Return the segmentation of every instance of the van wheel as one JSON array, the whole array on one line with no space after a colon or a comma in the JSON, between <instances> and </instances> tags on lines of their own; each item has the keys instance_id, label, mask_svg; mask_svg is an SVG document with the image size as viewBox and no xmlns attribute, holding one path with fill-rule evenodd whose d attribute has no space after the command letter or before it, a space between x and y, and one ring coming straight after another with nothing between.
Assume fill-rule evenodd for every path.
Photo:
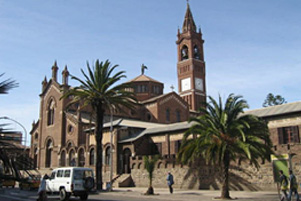
<instances>
[{"instance_id":1,"label":"van wheel","mask_svg":"<svg viewBox=\"0 0 301 201\"><path fill-rule=\"evenodd\" d=\"M92 177L88 177L84 179L84 188L88 190L91 190L94 186L94 179Z\"/></svg>"},{"instance_id":2,"label":"van wheel","mask_svg":"<svg viewBox=\"0 0 301 201\"><path fill-rule=\"evenodd\" d=\"M69 193L66 192L65 188L61 188L59 193L60 199L61 201L65 201L69 200Z\"/></svg>"},{"instance_id":3,"label":"van wheel","mask_svg":"<svg viewBox=\"0 0 301 201\"><path fill-rule=\"evenodd\" d=\"M83 200L87 200L88 197L88 193L84 193L86 194L80 195L80 199Z\"/></svg>"}]
</instances>

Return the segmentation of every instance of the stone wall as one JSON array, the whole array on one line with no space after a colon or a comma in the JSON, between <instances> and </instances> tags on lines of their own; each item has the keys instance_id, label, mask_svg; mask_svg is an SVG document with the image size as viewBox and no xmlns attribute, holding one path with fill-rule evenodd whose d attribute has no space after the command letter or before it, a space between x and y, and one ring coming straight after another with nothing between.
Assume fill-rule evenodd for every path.
<instances>
[{"instance_id":1,"label":"stone wall","mask_svg":"<svg viewBox=\"0 0 301 201\"><path fill-rule=\"evenodd\" d=\"M188 189L202 189L219 190L221 187L221 179L220 174L216 167L203 165L196 165L202 168L196 168L170 163L167 164L163 161L159 161L156 166L153 176L153 188L162 188L167 187L166 178L169 171L174 175L175 184L174 185L175 188ZM274 183L272 163L268 162L260 166L259 170L249 164L244 164L233 166L231 166L230 175L230 190L243 190L252 191L269 190L276 191L278 186ZM131 170L131 175L136 187L148 187L149 181L148 174L143 165L142 165L140 169L136 168Z\"/></svg>"}]
</instances>

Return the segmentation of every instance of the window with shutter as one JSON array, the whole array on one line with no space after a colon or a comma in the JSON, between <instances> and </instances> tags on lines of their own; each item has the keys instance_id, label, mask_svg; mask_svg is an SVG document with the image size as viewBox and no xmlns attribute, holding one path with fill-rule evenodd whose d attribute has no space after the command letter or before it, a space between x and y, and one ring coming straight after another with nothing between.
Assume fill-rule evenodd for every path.
<instances>
[{"instance_id":1,"label":"window with shutter","mask_svg":"<svg viewBox=\"0 0 301 201\"><path fill-rule=\"evenodd\" d=\"M278 142L279 144L283 144L283 128L278 128Z\"/></svg>"},{"instance_id":2,"label":"window with shutter","mask_svg":"<svg viewBox=\"0 0 301 201\"><path fill-rule=\"evenodd\" d=\"M278 128L278 140L279 144L299 143L300 143L299 130L298 126L289 126L291 127L286 127Z\"/></svg>"},{"instance_id":3,"label":"window with shutter","mask_svg":"<svg viewBox=\"0 0 301 201\"><path fill-rule=\"evenodd\" d=\"M178 153L180 149L181 143L181 141L179 140L175 142L175 153Z\"/></svg>"},{"instance_id":4,"label":"window with shutter","mask_svg":"<svg viewBox=\"0 0 301 201\"><path fill-rule=\"evenodd\" d=\"M162 143L155 143L156 151L154 152L158 154L161 155L162 155Z\"/></svg>"},{"instance_id":5,"label":"window with shutter","mask_svg":"<svg viewBox=\"0 0 301 201\"><path fill-rule=\"evenodd\" d=\"M292 126L294 127L290 127L292 128L293 142L296 143L300 143L299 133L299 129L298 126Z\"/></svg>"}]
</instances>

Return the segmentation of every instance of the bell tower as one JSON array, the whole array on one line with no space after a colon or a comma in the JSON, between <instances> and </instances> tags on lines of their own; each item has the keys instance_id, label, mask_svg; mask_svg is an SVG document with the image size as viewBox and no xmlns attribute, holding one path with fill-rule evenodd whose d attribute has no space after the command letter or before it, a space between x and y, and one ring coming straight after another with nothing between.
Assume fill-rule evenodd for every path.
<instances>
[{"instance_id":1,"label":"bell tower","mask_svg":"<svg viewBox=\"0 0 301 201\"><path fill-rule=\"evenodd\" d=\"M196 26L190 9L189 3L187 3L187 7L184 21L182 31L178 30L176 45L177 43L178 60L177 65L178 85L179 93L182 98L189 104L190 110L197 111L201 107L202 103L206 101L206 93L205 70L205 66L203 46L204 42L202 38L202 34L200 28L197 32Z\"/></svg>"}]
</instances>

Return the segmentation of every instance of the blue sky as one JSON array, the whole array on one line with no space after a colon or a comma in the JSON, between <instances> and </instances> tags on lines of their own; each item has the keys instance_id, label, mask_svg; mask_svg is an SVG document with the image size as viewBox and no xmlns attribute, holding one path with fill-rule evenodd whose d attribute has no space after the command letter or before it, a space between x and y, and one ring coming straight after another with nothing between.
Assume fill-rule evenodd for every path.
<instances>
[{"instance_id":1,"label":"blue sky","mask_svg":"<svg viewBox=\"0 0 301 201\"><path fill-rule=\"evenodd\" d=\"M134 78L140 74L140 67L143 62L148 68L145 74L165 84L165 92L171 91L170 85L177 87L176 65L177 61L176 36L178 27L182 26L186 9L186 0L154 0L150 1L134 0L95 0L83 1L75 0L71 1L51 0L40 1L30 0L18 0L10 1L0 0L0 73L5 73L4 78L13 78L19 83L19 87L0 97L0 116L7 116L18 121L25 126L29 134L33 120L37 121L39 116L39 95L41 91L41 83L45 76L49 79L51 75L51 67L56 59L59 67L59 74L58 79L61 83L61 72L66 64L70 73L81 77L80 68L86 68L86 61L92 63L97 59L104 60L108 59L114 64L119 64L119 70L125 70L127 77L124 81ZM219 93L224 99L231 93L242 95L248 102L251 109L260 108L268 93L280 94L289 102L299 101L301 65L301 28L300 24L301 16L301 0L286 0L190 0L190 5L196 25L202 29L203 37L205 41L204 48L205 53L207 94L216 98ZM12 125L13 128L22 130L18 125Z\"/></svg>"}]
</instances>

